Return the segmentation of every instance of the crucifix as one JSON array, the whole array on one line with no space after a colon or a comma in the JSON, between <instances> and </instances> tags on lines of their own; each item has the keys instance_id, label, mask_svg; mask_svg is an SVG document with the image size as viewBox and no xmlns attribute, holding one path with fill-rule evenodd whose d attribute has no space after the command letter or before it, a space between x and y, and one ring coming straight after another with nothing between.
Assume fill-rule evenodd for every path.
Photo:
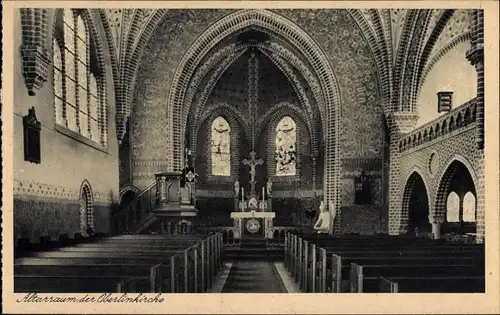
<instances>
[{"instance_id":1,"label":"crucifix","mask_svg":"<svg viewBox=\"0 0 500 315\"><path fill-rule=\"evenodd\" d=\"M250 159L245 159L241 162L245 165L249 166L250 168L251 180L250 179L251 188L250 195L253 196L255 195L255 185L256 181L255 180L256 170L256 166L261 165L265 162L261 159L255 159L256 153L257 152L253 151L249 153L251 157Z\"/></svg>"}]
</instances>

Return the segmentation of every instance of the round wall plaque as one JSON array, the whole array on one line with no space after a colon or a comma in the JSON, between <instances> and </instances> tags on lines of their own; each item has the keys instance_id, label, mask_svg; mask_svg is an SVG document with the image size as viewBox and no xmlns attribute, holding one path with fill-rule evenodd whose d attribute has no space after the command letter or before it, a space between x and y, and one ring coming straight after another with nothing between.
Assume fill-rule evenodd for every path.
<instances>
[{"instance_id":1,"label":"round wall plaque","mask_svg":"<svg viewBox=\"0 0 500 315\"><path fill-rule=\"evenodd\" d=\"M437 172L439 168L439 157L437 153L438 152L432 152L429 159L429 166L428 164L430 174L434 176Z\"/></svg>"}]
</instances>

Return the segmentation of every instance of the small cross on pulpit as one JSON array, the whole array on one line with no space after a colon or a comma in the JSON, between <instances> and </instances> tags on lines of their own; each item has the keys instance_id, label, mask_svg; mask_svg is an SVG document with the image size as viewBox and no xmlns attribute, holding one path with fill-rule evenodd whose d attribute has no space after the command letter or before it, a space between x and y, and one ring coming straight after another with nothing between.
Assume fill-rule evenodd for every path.
<instances>
[{"instance_id":1,"label":"small cross on pulpit","mask_svg":"<svg viewBox=\"0 0 500 315\"><path fill-rule=\"evenodd\" d=\"M250 159L245 159L241 162L245 165L246 165L250 167L250 172L251 178L250 182L251 186L251 190L250 194L253 195L255 194L255 185L256 181L255 180L256 170L256 166L261 165L265 162L261 159L256 159L256 153L257 152L254 151L250 152Z\"/></svg>"}]
</instances>

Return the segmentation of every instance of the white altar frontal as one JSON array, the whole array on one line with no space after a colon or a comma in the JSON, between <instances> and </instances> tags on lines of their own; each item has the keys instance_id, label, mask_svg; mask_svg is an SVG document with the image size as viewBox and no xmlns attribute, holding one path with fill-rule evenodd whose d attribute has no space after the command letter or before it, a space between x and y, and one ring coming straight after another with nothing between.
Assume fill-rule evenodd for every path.
<instances>
[{"instance_id":1,"label":"white altar frontal","mask_svg":"<svg viewBox=\"0 0 500 315\"><path fill-rule=\"evenodd\" d=\"M275 217L275 212L265 212L249 211L247 212L232 212L230 216L233 220L233 227L239 232L234 235L235 238L243 238L247 235L256 235L254 236L260 235L267 238L268 236L266 232L268 229L273 227L273 220Z\"/></svg>"}]
</instances>

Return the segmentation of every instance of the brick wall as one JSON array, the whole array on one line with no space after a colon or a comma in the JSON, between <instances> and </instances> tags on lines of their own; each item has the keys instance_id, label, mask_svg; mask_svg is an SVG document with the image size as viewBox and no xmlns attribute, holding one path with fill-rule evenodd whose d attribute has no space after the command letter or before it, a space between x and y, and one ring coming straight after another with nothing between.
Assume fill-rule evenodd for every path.
<instances>
[{"instance_id":1,"label":"brick wall","mask_svg":"<svg viewBox=\"0 0 500 315\"><path fill-rule=\"evenodd\" d=\"M467 127L456 130L449 134L441 137L403 153L400 159L400 173L399 182L397 195L401 197L400 202L400 209L403 209L403 191L410 176L413 172L418 172L424 181L428 194L431 216L441 217L445 216L446 210L446 194L442 192L448 187L443 187L443 178L448 167L454 160L463 163L469 171L474 182L477 194L477 233L484 236L484 205L479 201L484 199L484 189L481 178L485 175L483 174L484 166L484 155L477 147L475 140L476 125L472 124ZM401 220L405 225L407 218L407 213L401 212ZM404 230L405 226L400 227Z\"/></svg>"},{"instance_id":2,"label":"brick wall","mask_svg":"<svg viewBox=\"0 0 500 315\"><path fill-rule=\"evenodd\" d=\"M29 95L21 72L22 62L20 54L16 54L13 63L16 70L14 74L14 166L14 225L15 241L21 237L28 238L33 242L37 242L41 236L50 235L55 240L60 233L67 233L71 237L76 233L80 232L79 217L80 200L82 183L86 180L90 185L92 192L95 232L109 232L109 209L112 202L118 200L118 146L115 135L115 123L109 123L107 133L108 148L103 151L69 137L55 129L52 75L52 61L50 61L47 80L34 96ZM35 107L37 118L42 123L41 138L41 164L35 164L24 161L23 136L23 125L22 118L33 105ZM107 113L109 122L114 122L115 105L111 69L106 66L105 73L107 96ZM21 47L21 24L19 11L14 11L14 47ZM103 43L104 31L101 24L96 22L98 37ZM103 44L98 55L108 57L107 46ZM52 43L51 30L46 42ZM103 63L109 64L109 60L104 58ZM54 10L49 10L49 14L53 16ZM100 21L97 16L94 21Z\"/></svg>"}]
</instances>

